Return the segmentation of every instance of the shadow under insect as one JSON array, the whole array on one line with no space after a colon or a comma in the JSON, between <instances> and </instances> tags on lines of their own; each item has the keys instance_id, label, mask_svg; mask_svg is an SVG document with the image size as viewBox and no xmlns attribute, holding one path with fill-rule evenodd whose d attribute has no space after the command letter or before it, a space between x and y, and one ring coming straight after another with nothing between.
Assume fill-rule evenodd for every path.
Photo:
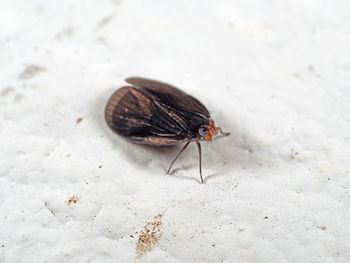
<instances>
[{"instance_id":1,"label":"shadow under insect","mask_svg":"<svg viewBox=\"0 0 350 263\"><path fill-rule=\"evenodd\" d=\"M193 174L198 174L199 165L198 162L199 157L197 147L195 142L189 143L188 147L182 152L174 163L169 173L167 173L172 162L186 143L180 145L157 147L143 144L129 143L127 139L114 136L111 132L107 131L107 137L113 144L113 148L121 154L126 156L133 164L139 166L140 169L148 168L157 169L161 168L163 176L166 175L183 180L192 180L201 184L201 180ZM234 155L230 149L236 144L233 137L229 136L225 139L219 136L211 143L202 142L202 158L203 180L204 182L220 175L224 175L226 170L230 170L234 168ZM215 170L214 174L208 174L208 170Z\"/></svg>"}]
</instances>

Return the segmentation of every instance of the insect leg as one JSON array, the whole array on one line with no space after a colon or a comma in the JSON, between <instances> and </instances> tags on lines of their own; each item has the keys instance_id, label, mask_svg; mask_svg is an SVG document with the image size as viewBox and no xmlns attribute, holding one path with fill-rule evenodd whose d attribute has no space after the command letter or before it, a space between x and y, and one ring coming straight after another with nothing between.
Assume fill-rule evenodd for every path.
<instances>
[{"instance_id":1,"label":"insect leg","mask_svg":"<svg viewBox=\"0 0 350 263\"><path fill-rule=\"evenodd\" d=\"M223 136L229 136L230 134L230 132L223 132L221 128L219 127L217 127L220 132Z\"/></svg>"},{"instance_id":2,"label":"insect leg","mask_svg":"<svg viewBox=\"0 0 350 263\"><path fill-rule=\"evenodd\" d=\"M189 145L190 141L188 141L181 150L176 156L172 162L171 163L169 168L167 172L167 174L169 174L171 169L173 165L177 159L181 154L187 147Z\"/></svg>"},{"instance_id":3,"label":"insect leg","mask_svg":"<svg viewBox=\"0 0 350 263\"><path fill-rule=\"evenodd\" d=\"M201 147L199 142L197 140L196 143L198 148L199 156L199 169L200 173L201 183L203 183L202 171L201 158L202 156L201 151Z\"/></svg>"}]
</instances>

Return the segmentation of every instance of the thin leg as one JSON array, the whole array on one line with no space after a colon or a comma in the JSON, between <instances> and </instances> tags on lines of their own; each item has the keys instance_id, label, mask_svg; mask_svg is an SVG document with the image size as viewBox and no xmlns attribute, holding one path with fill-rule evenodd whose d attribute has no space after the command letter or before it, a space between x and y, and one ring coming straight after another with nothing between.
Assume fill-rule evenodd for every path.
<instances>
[{"instance_id":1,"label":"thin leg","mask_svg":"<svg viewBox=\"0 0 350 263\"><path fill-rule=\"evenodd\" d=\"M199 142L197 140L196 143L198 148L199 156L199 169L200 173L201 183L203 183L202 171L201 158L201 154L202 156L201 151L201 147Z\"/></svg>"},{"instance_id":2,"label":"thin leg","mask_svg":"<svg viewBox=\"0 0 350 263\"><path fill-rule=\"evenodd\" d=\"M176 156L172 162L171 163L169 168L167 172L167 174L169 174L172 167L175 162L181 154L187 147L189 145L190 141L188 141L181 150Z\"/></svg>"},{"instance_id":3,"label":"thin leg","mask_svg":"<svg viewBox=\"0 0 350 263\"><path fill-rule=\"evenodd\" d=\"M217 127L220 132L223 136L228 136L231 134L228 132L223 132L221 128L219 127Z\"/></svg>"}]
</instances>

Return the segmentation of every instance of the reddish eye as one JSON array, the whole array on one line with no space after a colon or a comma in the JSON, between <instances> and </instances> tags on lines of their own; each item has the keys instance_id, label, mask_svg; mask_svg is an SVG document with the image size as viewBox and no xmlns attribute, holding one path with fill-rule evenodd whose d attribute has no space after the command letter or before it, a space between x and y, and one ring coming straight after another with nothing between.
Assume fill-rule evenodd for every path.
<instances>
[{"instance_id":1,"label":"reddish eye","mask_svg":"<svg viewBox=\"0 0 350 263\"><path fill-rule=\"evenodd\" d=\"M202 136L204 136L208 134L208 132L207 128L203 127L200 127L199 130L199 134Z\"/></svg>"}]
</instances>

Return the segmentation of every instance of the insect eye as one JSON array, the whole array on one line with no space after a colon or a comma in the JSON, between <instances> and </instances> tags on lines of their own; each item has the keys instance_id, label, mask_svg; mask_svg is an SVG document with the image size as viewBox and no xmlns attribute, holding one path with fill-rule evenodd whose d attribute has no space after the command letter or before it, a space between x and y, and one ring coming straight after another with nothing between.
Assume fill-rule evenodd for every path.
<instances>
[{"instance_id":1,"label":"insect eye","mask_svg":"<svg viewBox=\"0 0 350 263\"><path fill-rule=\"evenodd\" d=\"M199 134L202 136L204 136L208 134L208 132L207 128L203 127L200 127L199 130Z\"/></svg>"}]
</instances>

